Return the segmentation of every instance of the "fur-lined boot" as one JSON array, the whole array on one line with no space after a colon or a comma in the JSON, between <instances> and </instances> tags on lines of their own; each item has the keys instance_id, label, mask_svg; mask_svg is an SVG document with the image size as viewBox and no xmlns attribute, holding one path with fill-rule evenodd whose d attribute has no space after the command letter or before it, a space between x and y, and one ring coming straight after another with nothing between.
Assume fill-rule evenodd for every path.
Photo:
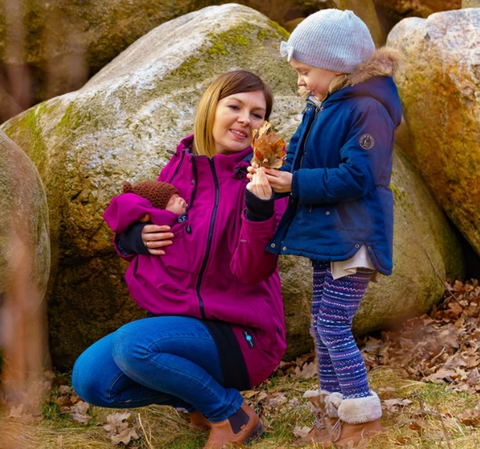
<instances>
[{"instance_id":1,"label":"fur-lined boot","mask_svg":"<svg viewBox=\"0 0 480 449\"><path fill-rule=\"evenodd\" d=\"M307 435L301 438L297 443L299 446L316 443L318 445L327 445L324 447L330 447L332 430L339 418L337 410L343 396L339 393L330 393L324 390L316 391L310 390L305 393L304 397L308 398L314 410L316 417L312 428Z\"/></svg>"},{"instance_id":2,"label":"fur-lined boot","mask_svg":"<svg viewBox=\"0 0 480 449\"><path fill-rule=\"evenodd\" d=\"M369 397L350 399L343 399L338 406L338 420L332 430L331 441L337 448L341 448L354 446L368 439L383 430L379 419L382 415L381 403L376 393L371 391Z\"/></svg>"}]
</instances>

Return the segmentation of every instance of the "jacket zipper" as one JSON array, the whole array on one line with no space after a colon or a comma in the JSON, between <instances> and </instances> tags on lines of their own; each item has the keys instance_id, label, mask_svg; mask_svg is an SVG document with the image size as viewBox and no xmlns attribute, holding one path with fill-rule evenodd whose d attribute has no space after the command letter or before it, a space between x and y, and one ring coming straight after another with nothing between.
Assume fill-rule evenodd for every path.
<instances>
[{"instance_id":1,"label":"jacket zipper","mask_svg":"<svg viewBox=\"0 0 480 449\"><path fill-rule=\"evenodd\" d=\"M306 137L303 142L303 148L302 155L300 161L299 168L301 168L303 163L303 159L306 152L305 147L306 149L306 144L314 122L319 112L319 111L323 110L323 107L315 105L316 104L310 103L315 106L316 110L314 117L309 127ZM309 212L312 212L313 207L311 203L309 207ZM298 209L298 204L297 207Z\"/></svg>"},{"instance_id":2,"label":"jacket zipper","mask_svg":"<svg viewBox=\"0 0 480 449\"><path fill-rule=\"evenodd\" d=\"M211 168L214 181L215 191L215 201L211 219L210 226L205 255L201 268L198 279L196 288L199 301L201 315L203 319L207 319L205 311L204 301L203 300L200 289L201 285L208 261L213 238L214 228L216 216L217 211L219 202L219 185L214 163L213 159L209 159L210 166Z\"/></svg>"},{"instance_id":3,"label":"jacket zipper","mask_svg":"<svg viewBox=\"0 0 480 449\"><path fill-rule=\"evenodd\" d=\"M306 144L314 122L315 121L319 111L324 109L323 108L323 107L318 106L313 103L309 103L311 104L316 108L314 117L310 124L305 138L302 143L302 154L300 159L299 168L301 168L303 163L303 159L306 152L305 147L306 149Z\"/></svg>"},{"instance_id":4,"label":"jacket zipper","mask_svg":"<svg viewBox=\"0 0 480 449\"><path fill-rule=\"evenodd\" d=\"M172 176L168 182L171 183L171 182L177 175L180 169L183 164L185 157L185 150L183 150L182 153L181 159L176 168Z\"/></svg>"}]
</instances>

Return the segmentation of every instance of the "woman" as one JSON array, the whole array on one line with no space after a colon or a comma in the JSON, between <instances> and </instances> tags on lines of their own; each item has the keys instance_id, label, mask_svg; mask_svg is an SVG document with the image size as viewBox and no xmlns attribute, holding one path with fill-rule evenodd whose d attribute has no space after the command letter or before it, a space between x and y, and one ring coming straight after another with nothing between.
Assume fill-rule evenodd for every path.
<instances>
[{"instance_id":1,"label":"woman","mask_svg":"<svg viewBox=\"0 0 480 449\"><path fill-rule=\"evenodd\" d=\"M266 244L272 237L286 205L284 200L275 201L264 172L259 169L250 182L246 176L251 156L252 131L260 127L270 116L273 101L270 89L254 74L244 71L226 72L212 82L200 100L194 127L195 134L182 140L172 158L160 174L157 180L172 183L188 204L185 220L170 227L138 222L114 240L119 255L132 262L125 276L132 296L147 312L148 318L129 323L94 344L81 355L74 366L73 385L80 397L94 405L117 408L137 407L154 403L188 409L193 428L211 431L205 449L220 449L232 443L244 444L264 431L259 417L244 401L239 391L249 389L265 380L277 366L286 348L283 310L276 256L265 251Z\"/></svg>"}]
</instances>

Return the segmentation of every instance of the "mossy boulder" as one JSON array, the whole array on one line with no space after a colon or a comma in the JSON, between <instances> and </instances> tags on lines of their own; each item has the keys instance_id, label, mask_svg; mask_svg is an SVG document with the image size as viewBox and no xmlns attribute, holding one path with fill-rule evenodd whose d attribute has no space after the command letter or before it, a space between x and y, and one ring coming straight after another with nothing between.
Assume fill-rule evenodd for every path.
<instances>
[{"instance_id":1,"label":"mossy boulder","mask_svg":"<svg viewBox=\"0 0 480 449\"><path fill-rule=\"evenodd\" d=\"M480 39L480 9L472 8L433 14L426 19L415 18L405 19L395 26L388 38L388 44L396 48L403 54L404 63L397 75L396 80L405 110L405 118L412 136L413 148L418 167L428 186L451 220L480 256L480 154L478 150L480 138L480 103L478 94L480 79L478 55L478 43Z\"/></svg>"},{"instance_id":2,"label":"mossy boulder","mask_svg":"<svg viewBox=\"0 0 480 449\"><path fill-rule=\"evenodd\" d=\"M256 11L240 5L229 4L204 9L185 15L159 26L137 41L103 69L80 90L49 100L6 122L2 127L10 137L24 147L37 166L46 186L49 206L53 250L52 289L49 295L49 318L52 356L57 367L69 367L85 347L127 321L143 315L130 298L123 279L126 266L114 252L111 244L112 234L101 216L111 198L119 193L124 180L134 182L155 178L182 137L191 133L196 104L201 94L216 75L235 68L247 69L257 73L272 86L275 96L274 113L271 118L274 128L288 140L298 125L303 104L297 93L296 74L279 54L279 42L287 37L285 30ZM421 313L441 298L443 290L439 277L444 278L450 269L447 248L453 246L451 228L419 181L410 189L411 178L416 176L413 167L402 163L393 182L398 195L395 205L399 224L409 220L410 225L400 226L395 238L397 264L393 277L381 282L365 302L365 309L359 314L357 328L360 333L377 328L394 315ZM287 321L287 359L311 350L309 307L311 295L311 268L308 260L281 257L280 264Z\"/></svg>"},{"instance_id":3,"label":"mossy boulder","mask_svg":"<svg viewBox=\"0 0 480 449\"><path fill-rule=\"evenodd\" d=\"M28 273L27 279L36 289L40 298L44 297L50 272L50 245L48 211L45 192L41 179L35 166L22 149L4 133L0 130L0 208L1 212L0 217L0 297L13 289L16 282L13 266L15 261L23 249L27 249L29 256L28 267L23 267Z\"/></svg>"},{"instance_id":4,"label":"mossy boulder","mask_svg":"<svg viewBox=\"0 0 480 449\"><path fill-rule=\"evenodd\" d=\"M35 166L22 149L0 130L0 314L0 346L13 374L16 388L21 388L23 379L35 375L48 359L46 346L44 298L50 273L50 245L47 201L43 183Z\"/></svg>"}]
</instances>

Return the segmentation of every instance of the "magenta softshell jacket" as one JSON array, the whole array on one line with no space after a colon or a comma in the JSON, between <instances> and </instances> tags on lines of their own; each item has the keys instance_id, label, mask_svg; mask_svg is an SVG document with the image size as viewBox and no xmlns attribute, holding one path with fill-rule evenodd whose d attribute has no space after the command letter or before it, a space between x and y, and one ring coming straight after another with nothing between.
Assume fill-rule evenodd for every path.
<instances>
[{"instance_id":1,"label":"magenta softshell jacket","mask_svg":"<svg viewBox=\"0 0 480 449\"><path fill-rule=\"evenodd\" d=\"M191 135L181 142L172 158L161 172L158 180L172 183L189 205L186 219L179 223L170 212L170 222L158 222L166 211L154 210L149 202L133 194L124 194L114 198L104 217L115 232L120 232L148 212L156 224L169 224L174 234L173 245L166 248L164 256L140 255L119 255L131 262L125 276L131 295L140 307L154 314L191 316L206 320L219 320L230 323L243 353L252 386L258 385L272 373L280 361L286 348L283 307L276 255L266 252L265 247L272 237L286 206L286 199L275 201L275 215L267 221L255 222L245 219L245 187L248 182L246 174L251 148L229 155L216 155L212 158L192 155L188 148L193 140ZM251 345L245 338L244 331L253 336L255 345Z\"/></svg>"}]
</instances>

